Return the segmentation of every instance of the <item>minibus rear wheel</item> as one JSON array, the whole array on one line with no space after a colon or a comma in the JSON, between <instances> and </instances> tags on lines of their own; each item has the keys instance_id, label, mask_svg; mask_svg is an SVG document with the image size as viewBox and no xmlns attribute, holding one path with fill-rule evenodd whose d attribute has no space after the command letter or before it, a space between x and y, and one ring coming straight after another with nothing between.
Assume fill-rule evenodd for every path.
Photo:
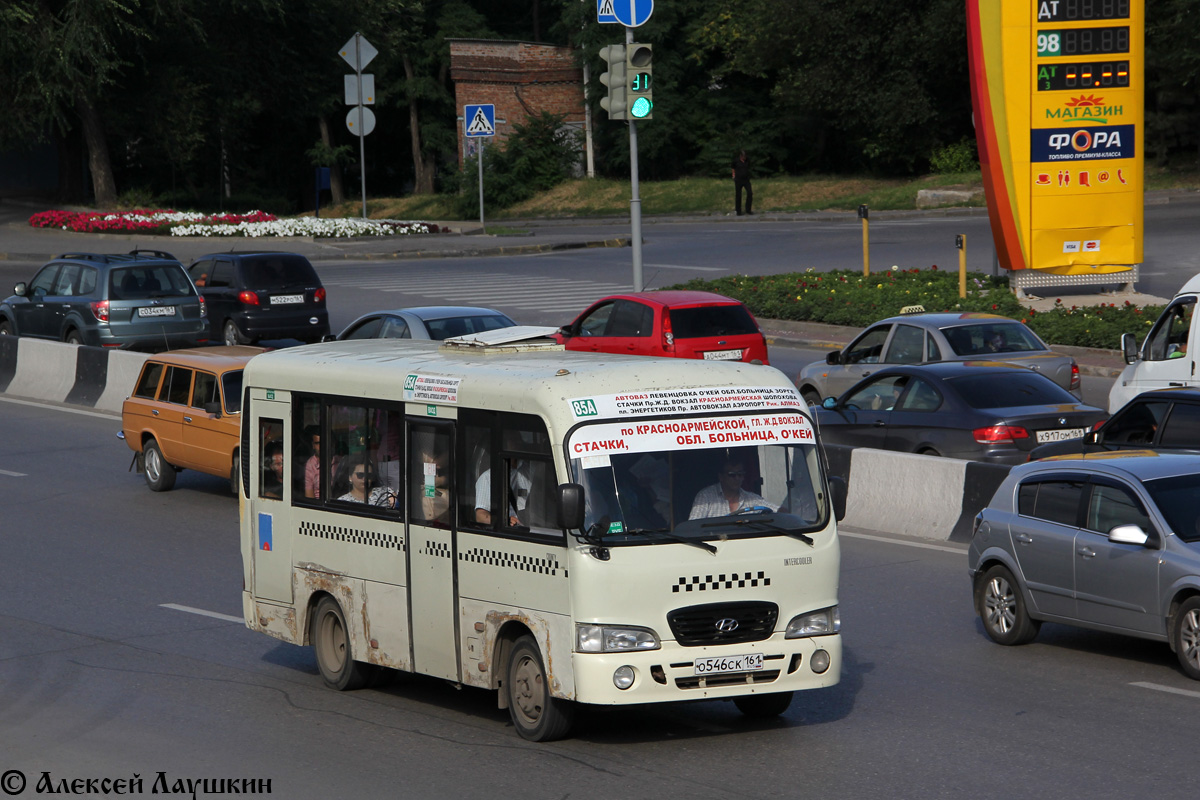
<instances>
[{"instance_id":1,"label":"minibus rear wheel","mask_svg":"<svg viewBox=\"0 0 1200 800\"><path fill-rule=\"evenodd\" d=\"M310 623L310 641L314 649L319 670L325 684L331 688L340 691L348 691L362 688L368 684L375 669L372 665L353 660L351 637L343 614L337 601L328 595L319 601Z\"/></svg>"},{"instance_id":2,"label":"minibus rear wheel","mask_svg":"<svg viewBox=\"0 0 1200 800\"><path fill-rule=\"evenodd\" d=\"M567 735L574 718L574 707L572 703L552 697L549 688L545 669L536 641L530 636L523 636L515 642L507 665L505 687L508 694L508 708L515 728L522 738L532 741L550 741L560 739Z\"/></svg>"}]
</instances>

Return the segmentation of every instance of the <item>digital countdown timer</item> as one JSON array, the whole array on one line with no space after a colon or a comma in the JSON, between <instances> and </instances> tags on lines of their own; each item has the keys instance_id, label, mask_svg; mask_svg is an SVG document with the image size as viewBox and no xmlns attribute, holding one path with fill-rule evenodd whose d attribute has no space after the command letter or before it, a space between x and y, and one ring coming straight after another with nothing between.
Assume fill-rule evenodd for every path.
<instances>
[{"instance_id":1,"label":"digital countdown timer","mask_svg":"<svg viewBox=\"0 0 1200 800\"><path fill-rule=\"evenodd\" d=\"M1055 91L1100 88L1127 88L1130 84L1130 70L1128 60L1119 62L1058 64L1043 64L1038 67L1037 85L1039 91Z\"/></svg>"},{"instance_id":2,"label":"digital countdown timer","mask_svg":"<svg viewBox=\"0 0 1200 800\"><path fill-rule=\"evenodd\" d=\"M1037 22L1070 21L1085 21L1123 19L1130 19L1130 0L1042 0L1037 7Z\"/></svg>"},{"instance_id":3,"label":"digital countdown timer","mask_svg":"<svg viewBox=\"0 0 1200 800\"><path fill-rule=\"evenodd\" d=\"M1129 26L1120 27L1080 28L1057 30L1039 30L1037 34L1037 57L1047 57L1074 56L1099 54L1128 53L1130 45Z\"/></svg>"}]
</instances>

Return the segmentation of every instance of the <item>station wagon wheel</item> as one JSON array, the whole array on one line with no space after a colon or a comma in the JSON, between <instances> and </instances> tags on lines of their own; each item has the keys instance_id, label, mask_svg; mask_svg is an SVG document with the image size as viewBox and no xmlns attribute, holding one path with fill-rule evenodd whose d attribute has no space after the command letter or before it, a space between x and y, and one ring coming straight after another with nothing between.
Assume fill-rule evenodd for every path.
<instances>
[{"instance_id":1,"label":"station wagon wheel","mask_svg":"<svg viewBox=\"0 0 1200 800\"><path fill-rule=\"evenodd\" d=\"M775 693L749 695L734 698L733 702L740 712L751 719L768 719L782 715L791 704L793 692L779 692Z\"/></svg>"},{"instance_id":2,"label":"station wagon wheel","mask_svg":"<svg viewBox=\"0 0 1200 800\"><path fill-rule=\"evenodd\" d=\"M228 346L242 345L248 343L248 339L241 334L233 320L226 320L223 327L223 343Z\"/></svg>"},{"instance_id":3,"label":"station wagon wheel","mask_svg":"<svg viewBox=\"0 0 1200 800\"><path fill-rule=\"evenodd\" d=\"M156 440L150 439L145 444L143 450L144 473L146 481L150 489L155 492L168 491L174 486L176 478L176 472L173 466L166 461Z\"/></svg>"},{"instance_id":4,"label":"station wagon wheel","mask_svg":"<svg viewBox=\"0 0 1200 800\"><path fill-rule=\"evenodd\" d=\"M1184 602L1175 614L1171 631L1172 643L1184 673L1190 678L1200 680L1200 596L1193 596Z\"/></svg>"},{"instance_id":5,"label":"station wagon wheel","mask_svg":"<svg viewBox=\"0 0 1200 800\"><path fill-rule=\"evenodd\" d=\"M0 319L0 336L12 335L12 327L9 321L4 319Z\"/></svg>"},{"instance_id":6,"label":"station wagon wheel","mask_svg":"<svg viewBox=\"0 0 1200 800\"><path fill-rule=\"evenodd\" d=\"M505 676L505 687L510 715L517 732L525 739L532 741L551 741L564 737L570 729L574 715L574 708L571 703L552 697L547 684L547 677L536 641L530 636L524 636L517 640L510 655Z\"/></svg>"},{"instance_id":7,"label":"station wagon wheel","mask_svg":"<svg viewBox=\"0 0 1200 800\"><path fill-rule=\"evenodd\" d=\"M1002 565L993 565L978 581L975 588L976 608L988 636L997 643L1004 645L1017 645L1024 644L1035 638L1042 623L1029 617L1024 598L1016 581L1008 568Z\"/></svg>"},{"instance_id":8,"label":"station wagon wheel","mask_svg":"<svg viewBox=\"0 0 1200 800\"><path fill-rule=\"evenodd\" d=\"M375 670L374 666L353 660L352 644L345 618L336 600L326 595L319 602L310 622L310 641L314 649L319 670L325 685L339 691L348 691L362 688L368 684Z\"/></svg>"}]
</instances>

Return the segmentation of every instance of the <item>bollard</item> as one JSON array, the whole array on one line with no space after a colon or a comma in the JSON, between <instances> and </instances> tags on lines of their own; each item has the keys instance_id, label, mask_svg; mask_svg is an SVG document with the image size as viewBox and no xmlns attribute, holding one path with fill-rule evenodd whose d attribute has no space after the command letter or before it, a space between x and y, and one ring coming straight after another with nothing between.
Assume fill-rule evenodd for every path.
<instances>
[{"instance_id":1,"label":"bollard","mask_svg":"<svg viewBox=\"0 0 1200 800\"><path fill-rule=\"evenodd\" d=\"M863 273L864 277L869 277L869 241L868 222L869 210L867 204L861 204L858 208L858 216L862 221L863 251Z\"/></svg>"},{"instance_id":2,"label":"bollard","mask_svg":"<svg viewBox=\"0 0 1200 800\"><path fill-rule=\"evenodd\" d=\"M966 235L956 235L955 245L959 252L959 291L960 299L966 298Z\"/></svg>"}]
</instances>

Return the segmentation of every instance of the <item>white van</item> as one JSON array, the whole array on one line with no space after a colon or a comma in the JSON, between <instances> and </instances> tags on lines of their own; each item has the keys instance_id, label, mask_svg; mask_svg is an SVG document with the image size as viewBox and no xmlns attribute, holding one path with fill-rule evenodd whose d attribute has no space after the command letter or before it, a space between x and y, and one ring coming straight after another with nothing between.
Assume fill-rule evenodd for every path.
<instances>
[{"instance_id":1,"label":"white van","mask_svg":"<svg viewBox=\"0 0 1200 800\"><path fill-rule=\"evenodd\" d=\"M1200 335L1192 325L1193 314L1200 292L1200 273L1187 281L1180 291L1168 304L1139 349L1135 334L1127 333L1122 336L1122 347L1127 365L1111 388L1108 405L1110 413L1114 413L1135 396L1146 391L1177 386L1197 386L1195 355L1200 344L1195 339Z\"/></svg>"}]
</instances>

